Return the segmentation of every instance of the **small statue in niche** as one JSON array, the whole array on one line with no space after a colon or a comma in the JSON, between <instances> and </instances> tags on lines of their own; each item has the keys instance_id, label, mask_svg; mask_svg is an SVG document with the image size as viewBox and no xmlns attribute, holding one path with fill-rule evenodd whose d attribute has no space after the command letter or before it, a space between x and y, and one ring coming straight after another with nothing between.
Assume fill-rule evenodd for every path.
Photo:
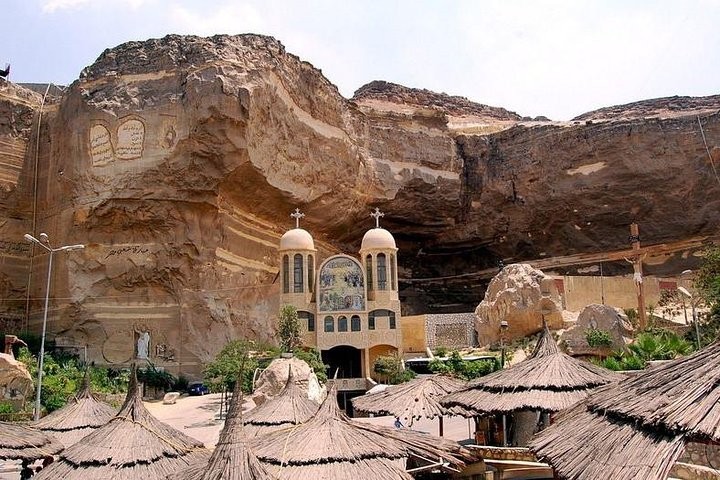
<instances>
[{"instance_id":1,"label":"small statue in niche","mask_svg":"<svg viewBox=\"0 0 720 480\"><path fill-rule=\"evenodd\" d=\"M139 332L139 334L137 341L137 348L136 359L143 359L147 360L149 355L150 335L148 331Z\"/></svg>"}]
</instances>

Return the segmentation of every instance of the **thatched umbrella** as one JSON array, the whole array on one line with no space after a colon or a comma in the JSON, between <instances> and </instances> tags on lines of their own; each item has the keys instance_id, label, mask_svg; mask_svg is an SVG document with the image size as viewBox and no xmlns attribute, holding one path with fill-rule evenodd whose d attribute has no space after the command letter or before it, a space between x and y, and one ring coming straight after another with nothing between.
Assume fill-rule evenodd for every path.
<instances>
[{"instance_id":1,"label":"thatched umbrella","mask_svg":"<svg viewBox=\"0 0 720 480\"><path fill-rule=\"evenodd\" d=\"M412 457L425 459L441 468L451 465L463 465L463 460L469 458L469 453L454 442L449 442L436 437L406 429L394 429L379 427L352 421L338 408L334 383L316 416L306 423L267 434L252 441L255 453L262 462L269 466L268 470L282 480L314 480L318 479L359 480L411 479L404 466L406 458Z\"/></svg>"},{"instance_id":2,"label":"thatched umbrella","mask_svg":"<svg viewBox=\"0 0 720 480\"><path fill-rule=\"evenodd\" d=\"M266 401L249 412L245 417L243 421L245 428L246 435L250 438L262 435L306 422L318 411L319 405L314 401L308 398L306 392L301 389L295 380L292 368L289 367L288 379L285 386L279 395Z\"/></svg>"},{"instance_id":3,"label":"thatched umbrella","mask_svg":"<svg viewBox=\"0 0 720 480\"><path fill-rule=\"evenodd\" d=\"M536 436L530 445L539 458L550 463L560 478L578 480L605 478L657 480L665 480L688 442L715 443L720 442L720 341L684 359L679 359L599 390L582 403L558 416L555 423Z\"/></svg>"},{"instance_id":4,"label":"thatched umbrella","mask_svg":"<svg viewBox=\"0 0 720 480\"><path fill-rule=\"evenodd\" d=\"M238 379L223 428L220 434L219 440L208 462L202 462L186 470L177 472L168 476L166 480L272 480L276 477L271 476L250 449L247 444L247 438L243 428L242 409L243 398L241 388L241 381Z\"/></svg>"},{"instance_id":5,"label":"thatched umbrella","mask_svg":"<svg viewBox=\"0 0 720 480\"><path fill-rule=\"evenodd\" d=\"M32 461L56 454L63 449L63 445L59 442L51 435L33 428L14 423L0 422L0 460L25 460Z\"/></svg>"},{"instance_id":6,"label":"thatched umbrella","mask_svg":"<svg viewBox=\"0 0 720 480\"><path fill-rule=\"evenodd\" d=\"M463 389L442 398L440 403L455 412L468 417L492 414L504 414L524 410L548 412L555 412L565 409L586 398L593 389L606 384L620 380L623 376L592 364L575 359L559 350L546 325L533 353L528 360L472 381Z\"/></svg>"},{"instance_id":7,"label":"thatched umbrella","mask_svg":"<svg viewBox=\"0 0 720 480\"><path fill-rule=\"evenodd\" d=\"M51 434L57 438L66 447L73 445L90 433L105 424L116 415L117 410L104 402L99 401L91 391L87 372L79 391L64 407L49 414L33 424L33 427Z\"/></svg>"},{"instance_id":8,"label":"thatched umbrella","mask_svg":"<svg viewBox=\"0 0 720 480\"><path fill-rule=\"evenodd\" d=\"M438 416L440 424L439 428L440 436L443 436L443 416L453 414L445 407L439 403L439 399L464 387L466 382L452 377L441 375L432 375L417 378L405 383L388 387L381 392L366 394L352 399L353 408L358 411L376 415L391 415L404 421L405 425L411 426L414 420L424 418L432 419Z\"/></svg>"},{"instance_id":9,"label":"thatched umbrella","mask_svg":"<svg viewBox=\"0 0 720 480\"><path fill-rule=\"evenodd\" d=\"M160 480L177 470L207 459L209 454L202 444L156 419L145 408L139 393L135 368L133 366L127 397L119 413L106 424L86 436L79 442L63 451L56 462L43 469L35 478L39 480L82 480L90 478L109 480Z\"/></svg>"}]
</instances>

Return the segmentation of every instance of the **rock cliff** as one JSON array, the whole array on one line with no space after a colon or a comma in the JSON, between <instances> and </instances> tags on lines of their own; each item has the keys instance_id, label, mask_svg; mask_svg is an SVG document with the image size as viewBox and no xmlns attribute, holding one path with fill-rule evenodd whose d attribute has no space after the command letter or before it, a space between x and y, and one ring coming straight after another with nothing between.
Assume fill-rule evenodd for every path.
<instances>
[{"instance_id":1,"label":"rock cliff","mask_svg":"<svg viewBox=\"0 0 720 480\"><path fill-rule=\"evenodd\" d=\"M29 295L31 328L39 328L47 260L21 241L23 232L47 232L55 244L86 243L86 250L56 257L50 328L68 347L89 345L88 356L100 362L125 363L133 356L138 333L149 332L151 361L168 367L195 370L221 348L226 339L238 336L272 340L277 310L278 238L291 224L288 213L297 206L307 214L302 225L314 235L322 257L334 251L357 252L364 231L372 225L367 213L376 206L387 212L382 224L395 234L399 248L401 295L406 313L473 310L484 292L475 272L494 266L501 257L507 262L626 247L628 222L639 220L645 243L672 242L717 234L720 217L720 183L714 178L708 150L717 158L720 145L720 100L716 98L645 101L642 108L602 110L568 123L526 118L501 108L476 104L466 99L379 82L360 88L353 99L344 99L320 71L286 51L278 40L258 35L187 37L173 35L160 39L127 43L106 51L55 102L46 100L40 122L42 95L0 82L0 205L2 314L5 321L22 322ZM680 254L654 262L657 272L688 262ZM700 118L709 147L707 151L697 125Z\"/></svg>"}]
</instances>

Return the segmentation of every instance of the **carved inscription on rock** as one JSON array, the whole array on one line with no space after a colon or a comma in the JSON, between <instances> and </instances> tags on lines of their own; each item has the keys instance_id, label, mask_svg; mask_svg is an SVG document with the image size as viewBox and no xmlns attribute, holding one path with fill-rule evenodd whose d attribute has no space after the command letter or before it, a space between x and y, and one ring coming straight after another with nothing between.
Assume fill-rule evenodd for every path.
<instances>
[{"instance_id":1,"label":"carved inscription on rock","mask_svg":"<svg viewBox=\"0 0 720 480\"><path fill-rule=\"evenodd\" d=\"M91 127L89 134L90 150L93 166L99 166L106 165L114 160L114 154L110 132L104 125L96 124Z\"/></svg>"},{"instance_id":2,"label":"carved inscription on rock","mask_svg":"<svg viewBox=\"0 0 720 480\"><path fill-rule=\"evenodd\" d=\"M117 158L122 159L135 159L142 157L145 132L145 126L140 120L134 119L129 119L119 125L117 132L117 146L116 150Z\"/></svg>"}]
</instances>

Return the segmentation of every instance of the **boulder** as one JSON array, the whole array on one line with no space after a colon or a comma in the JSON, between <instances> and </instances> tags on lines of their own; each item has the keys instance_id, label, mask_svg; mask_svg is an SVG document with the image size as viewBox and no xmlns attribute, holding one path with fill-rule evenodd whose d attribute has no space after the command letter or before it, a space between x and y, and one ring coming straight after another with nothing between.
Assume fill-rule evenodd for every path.
<instances>
[{"instance_id":1,"label":"boulder","mask_svg":"<svg viewBox=\"0 0 720 480\"><path fill-rule=\"evenodd\" d=\"M18 361L11 355L0 353L0 401L9 402L19 409L32 394L33 388L33 381L31 376L24 364Z\"/></svg>"},{"instance_id":2,"label":"boulder","mask_svg":"<svg viewBox=\"0 0 720 480\"><path fill-rule=\"evenodd\" d=\"M622 310L608 305L592 304L585 307L579 315L576 324L562 334L561 339L565 344L569 354L580 355L597 353L598 348L589 346L585 335L589 329L596 329L608 332L612 340L612 344L606 348L600 349L609 351L622 350L630 342L633 335L633 327L629 320Z\"/></svg>"},{"instance_id":3,"label":"boulder","mask_svg":"<svg viewBox=\"0 0 720 480\"><path fill-rule=\"evenodd\" d=\"M304 361L295 357L290 358L280 358L273 360L267 368L260 374L255 383L255 387L252 400L258 405L262 404L266 400L278 395L284 387L288 378L289 368L291 368L296 382L307 392L309 398L319 403L321 403L325 396L325 387L321 386L312 368Z\"/></svg>"},{"instance_id":4,"label":"boulder","mask_svg":"<svg viewBox=\"0 0 720 480\"><path fill-rule=\"evenodd\" d=\"M179 397L180 397L180 393L178 392L169 392L164 395L163 400L163 404L170 405L174 405Z\"/></svg>"},{"instance_id":5,"label":"boulder","mask_svg":"<svg viewBox=\"0 0 720 480\"><path fill-rule=\"evenodd\" d=\"M561 301L553 279L528 264L513 264L506 267L491 280L483 300L475 310L476 319L475 325L480 345L496 344L500 340L501 330L501 321L507 321L508 326L504 340L509 341L537 333L542 329L543 315L550 329L562 329L563 323L560 306Z\"/></svg>"}]
</instances>

